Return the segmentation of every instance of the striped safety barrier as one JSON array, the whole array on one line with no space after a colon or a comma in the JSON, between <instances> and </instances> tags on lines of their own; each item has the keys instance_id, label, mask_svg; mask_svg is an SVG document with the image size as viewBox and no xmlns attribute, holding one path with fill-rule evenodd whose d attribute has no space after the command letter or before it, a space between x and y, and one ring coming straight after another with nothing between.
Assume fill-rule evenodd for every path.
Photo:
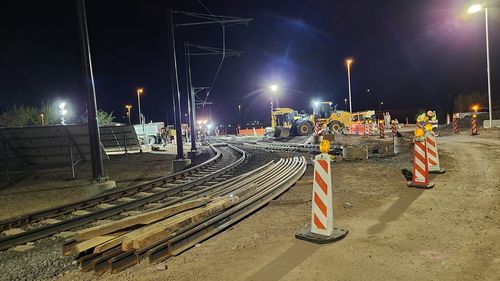
<instances>
[{"instance_id":1,"label":"striped safety barrier","mask_svg":"<svg viewBox=\"0 0 500 281\"><path fill-rule=\"evenodd\" d=\"M392 123L391 126L392 135L393 139L396 137L397 133L397 127L395 123Z\"/></svg>"},{"instance_id":2,"label":"striped safety barrier","mask_svg":"<svg viewBox=\"0 0 500 281\"><path fill-rule=\"evenodd\" d=\"M432 131L428 131L425 135L426 140L427 158L428 169L429 173L433 173L440 174L445 172L445 170L441 168L440 164L438 146L437 147L436 134Z\"/></svg>"},{"instance_id":3,"label":"striped safety barrier","mask_svg":"<svg viewBox=\"0 0 500 281\"><path fill-rule=\"evenodd\" d=\"M373 134L372 123L367 123L369 122L365 123L365 135L371 136Z\"/></svg>"},{"instance_id":4,"label":"striped safety barrier","mask_svg":"<svg viewBox=\"0 0 500 281\"><path fill-rule=\"evenodd\" d=\"M474 114L471 119L471 135L478 135L477 122L477 116L478 115Z\"/></svg>"},{"instance_id":5,"label":"striped safety barrier","mask_svg":"<svg viewBox=\"0 0 500 281\"><path fill-rule=\"evenodd\" d=\"M385 126L382 120L380 123L379 121L379 133L380 139L386 138L385 137Z\"/></svg>"},{"instance_id":6,"label":"striped safety barrier","mask_svg":"<svg viewBox=\"0 0 500 281\"><path fill-rule=\"evenodd\" d=\"M408 187L431 188L435 185L429 182L429 175L427 158L426 143L424 138L414 138L414 151L413 172L413 176L412 181L407 183Z\"/></svg>"},{"instance_id":7,"label":"striped safety barrier","mask_svg":"<svg viewBox=\"0 0 500 281\"><path fill-rule=\"evenodd\" d=\"M296 238L316 243L323 243L332 242L343 238L347 235L348 231L343 229L338 229L333 227L333 192L330 156L326 153L321 153L315 157L314 168L312 202L312 214L311 218L310 229L303 229L295 235Z\"/></svg>"},{"instance_id":8,"label":"striped safety barrier","mask_svg":"<svg viewBox=\"0 0 500 281\"><path fill-rule=\"evenodd\" d=\"M454 117L453 120L453 133L457 134L459 133L458 118Z\"/></svg>"}]
</instances>

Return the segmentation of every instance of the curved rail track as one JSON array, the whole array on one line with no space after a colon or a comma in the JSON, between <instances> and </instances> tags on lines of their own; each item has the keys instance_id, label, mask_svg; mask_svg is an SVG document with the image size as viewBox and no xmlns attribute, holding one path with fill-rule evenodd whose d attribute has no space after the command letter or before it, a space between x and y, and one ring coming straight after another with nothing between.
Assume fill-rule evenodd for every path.
<instances>
[{"instance_id":1,"label":"curved rail track","mask_svg":"<svg viewBox=\"0 0 500 281\"><path fill-rule=\"evenodd\" d=\"M28 214L0 222L0 231L20 226L22 233L0 237L0 250L4 250L13 246L40 239L64 231L84 226L89 228L95 222L106 218L119 219L127 216L126 212L131 211L144 212L164 207L198 196L204 196L221 181L225 181L232 176L231 171L243 163L246 158L246 152L236 147L225 144L209 144L216 156L198 165L180 172L126 188L110 192L84 200Z\"/></svg>"}]
</instances>

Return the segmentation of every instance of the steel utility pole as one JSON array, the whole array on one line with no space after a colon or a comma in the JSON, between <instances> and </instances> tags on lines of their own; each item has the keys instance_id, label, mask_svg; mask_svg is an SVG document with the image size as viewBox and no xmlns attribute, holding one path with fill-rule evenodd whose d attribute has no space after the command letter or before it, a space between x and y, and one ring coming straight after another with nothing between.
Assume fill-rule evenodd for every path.
<instances>
[{"instance_id":1,"label":"steel utility pole","mask_svg":"<svg viewBox=\"0 0 500 281\"><path fill-rule=\"evenodd\" d=\"M104 178L104 174L100 142L100 136L97 115L97 110L95 88L92 67L90 46L89 42L88 31L86 16L85 4L84 0L77 0L80 28L83 66L85 86L88 94L88 106L87 110L88 120L89 137L91 157L92 170L93 180L100 181Z\"/></svg>"},{"instance_id":2,"label":"steel utility pole","mask_svg":"<svg viewBox=\"0 0 500 281\"><path fill-rule=\"evenodd\" d=\"M189 113L191 145L191 151L197 151L196 141L197 137L196 130L196 122L195 117L196 119L196 95L192 85L191 64L190 55L191 57L190 50L190 44L186 42L185 45L186 67L187 69L187 84L188 98L187 96L188 104L188 113Z\"/></svg>"},{"instance_id":3,"label":"steel utility pole","mask_svg":"<svg viewBox=\"0 0 500 281\"><path fill-rule=\"evenodd\" d=\"M176 134L177 159L184 159L183 144L182 136L181 119L182 118L180 97L178 77L175 45L174 28L173 16L172 7L172 0L167 10L168 24L168 32L169 38L171 45L170 56L171 74L173 89L174 110ZM177 110L174 109L177 107Z\"/></svg>"}]
</instances>

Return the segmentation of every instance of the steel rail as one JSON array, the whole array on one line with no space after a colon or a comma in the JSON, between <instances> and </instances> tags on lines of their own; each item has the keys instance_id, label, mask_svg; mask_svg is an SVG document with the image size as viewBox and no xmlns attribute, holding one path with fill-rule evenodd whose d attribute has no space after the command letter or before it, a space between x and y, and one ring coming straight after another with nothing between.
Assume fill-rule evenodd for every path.
<instances>
[{"instance_id":1,"label":"steel rail","mask_svg":"<svg viewBox=\"0 0 500 281\"><path fill-rule=\"evenodd\" d=\"M220 188L218 192L212 193L212 197L227 196L238 196L238 192L252 185L257 187L256 191L250 194L244 195L239 198L243 201L253 196L257 196L273 190L278 186L282 185L287 182L287 179L291 179L294 175L298 175L297 179L290 180L290 186L302 175L305 170L305 158L301 157L294 160L286 160L282 159L276 163L271 163L242 175L243 180L238 180L234 183L229 181L224 182L225 187ZM170 237L166 237L152 245L141 250L122 252L120 245L100 254L92 254L85 256L80 259L80 266L83 271L95 270L96 274L101 274L109 270L113 273L118 272L131 266L138 262L152 249L167 245L172 238L173 238L198 226L196 225L178 231ZM200 224L204 224L218 215L216 214L200 222ZM249 212L255 211L255 208Z\"/></svg>"},{"instance_id":2,"label":"steel rail","mask_svg":"<svg viewBox=\"0 0 500 281\"><path fill-rule=\"evenodd\" d=\"M242 150L236 147L228 145L230 147L243 155L238 160L223 168L217 170L211 173L196 179L164 191L156 193L146 197L137 199L133 201L127 202L104 209L95 211L91 213L61 221L57 223L42 226L19 234L8 236L0 240L0 250L4 250L16 245L23 244L27 242L33 241L67 230L121 213L122 212L137 208L149 203L156 202L162 199L176 194L207 182L235 168L244 162L246 158L246 153ZM166 202L162 207L170 206L183 200L189 196L185 196Z\"/></svg>"},{"instance_id":3,"label":"steel rail","mask_svg":"<svg viewBox=\"0 0 500 281\"><path fill-rule=\"evenodd\" d=\"M19 227L26 224L68 213L78 209L91 207L103 203L118 199L119 198L152 189L157 186L171 182L179 178L185 177L201 169L211 166L221 160L222 153L209 143L210 148L215 152L215 156L200 164L185 170L166 176L160 177L156 179L129 187L109 192L89 198L73 202L59 206L45 209L29 213L19 216L0 221L0 231L14 227Z\"/></svg>"},{"instance_id":4,"label":"steel rail","mask_svg":"<svg viewBox=\"0 0 500 281\"><path fill-rule=\"evenodd\" d=\"M234 189L225 189L213 196L220 196L236 194L239 188L243 188L251 182L258 187L256 191L248 195L243 195L242 200L239 204L218 215L217 214L204 220L198 224L178 231L171 236L164 239L150 246L138 251L133 250L116 254L108 260L108 269L102 266L98 267L94 261L93 265L95 270L100 274L108 270L114 273L121 271L137 263L146 256L152 261L156 261L164 259L177 254L214 235L247 216L284 192L298 180L305 173L306 163L304 157L296 157L292 159L281 160L270 167L252 175L249 181L240 183ZM80 261L82 269L88 270L92 270L92 265L84 259ZM98 259L99 257L90 255L88 259ZM116 251L116 249L111 249L108 251ZM105 252L102 256L106 256Z\"/></svg>"},{"instance_id":5,"label":"steel rail","mask_svg":"<svg viewBox=\"0 0 500 281\"><path fill-rule=\"evenodd\" d=\"M221 214L198 226L177 236L166 243L150 250L146 254L150 262L163 260L171 256L176 255L220 232L239 221L268 203L272 199L277 197L284 192L296 182L303 174L306 168L305 158L301 156L300 161L296 157L282 175L285 177L275 177L275 182L259 192L237 205L229 209ZM295 174L290 172L295 170Z\"/></svg>"}]
</instances>

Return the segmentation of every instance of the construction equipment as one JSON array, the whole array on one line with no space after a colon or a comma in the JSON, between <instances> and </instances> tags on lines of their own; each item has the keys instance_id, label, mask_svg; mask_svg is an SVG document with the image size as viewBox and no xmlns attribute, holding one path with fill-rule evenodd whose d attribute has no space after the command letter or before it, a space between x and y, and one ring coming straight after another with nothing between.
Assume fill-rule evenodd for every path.
<instances>
[{"instance_id":1,"label":"construction equipment","mask_svg":"<svg viewBox=\"0 0 500 281\"><path fill-rule=\"evenodd\" d=\"M164 127L164 122L152 122L150 123L146 123L134 125L134 128L138 137L141 142L142 143L146 145L152 145L160 142L161 138L160 136L161 132L160 130Z\"/></svg>"},{"instance_id":2,"label":"construction equipment","mask_svg":"<svg viewBox=\"0 0 500 281\"><path fill-rule=\"evenodd\" d=\"M272 111L271 117L271 127L275 137L287 137L290 135L297 135L302 136L311 135L312 131L313 131L314 117L305 113L299 113L295 110L291 108L277 108Z\"/></svg>"},{"instance_id":3,"label":"construction equipment","mask_svg":"<svg viewBox=\"0 0 500 281\"><path fill-rule=\"evenodd\" d=\"M349 125L358 125L363 124L368 121L375 121L375 111L373 110L351 113L344 111L337 110L335 105L331 102L315 102L313 114L315 122L317 122L320 127L324 129L328 128L329 132L336 132L341 131Z\"/></svg>"}]
</instances>

